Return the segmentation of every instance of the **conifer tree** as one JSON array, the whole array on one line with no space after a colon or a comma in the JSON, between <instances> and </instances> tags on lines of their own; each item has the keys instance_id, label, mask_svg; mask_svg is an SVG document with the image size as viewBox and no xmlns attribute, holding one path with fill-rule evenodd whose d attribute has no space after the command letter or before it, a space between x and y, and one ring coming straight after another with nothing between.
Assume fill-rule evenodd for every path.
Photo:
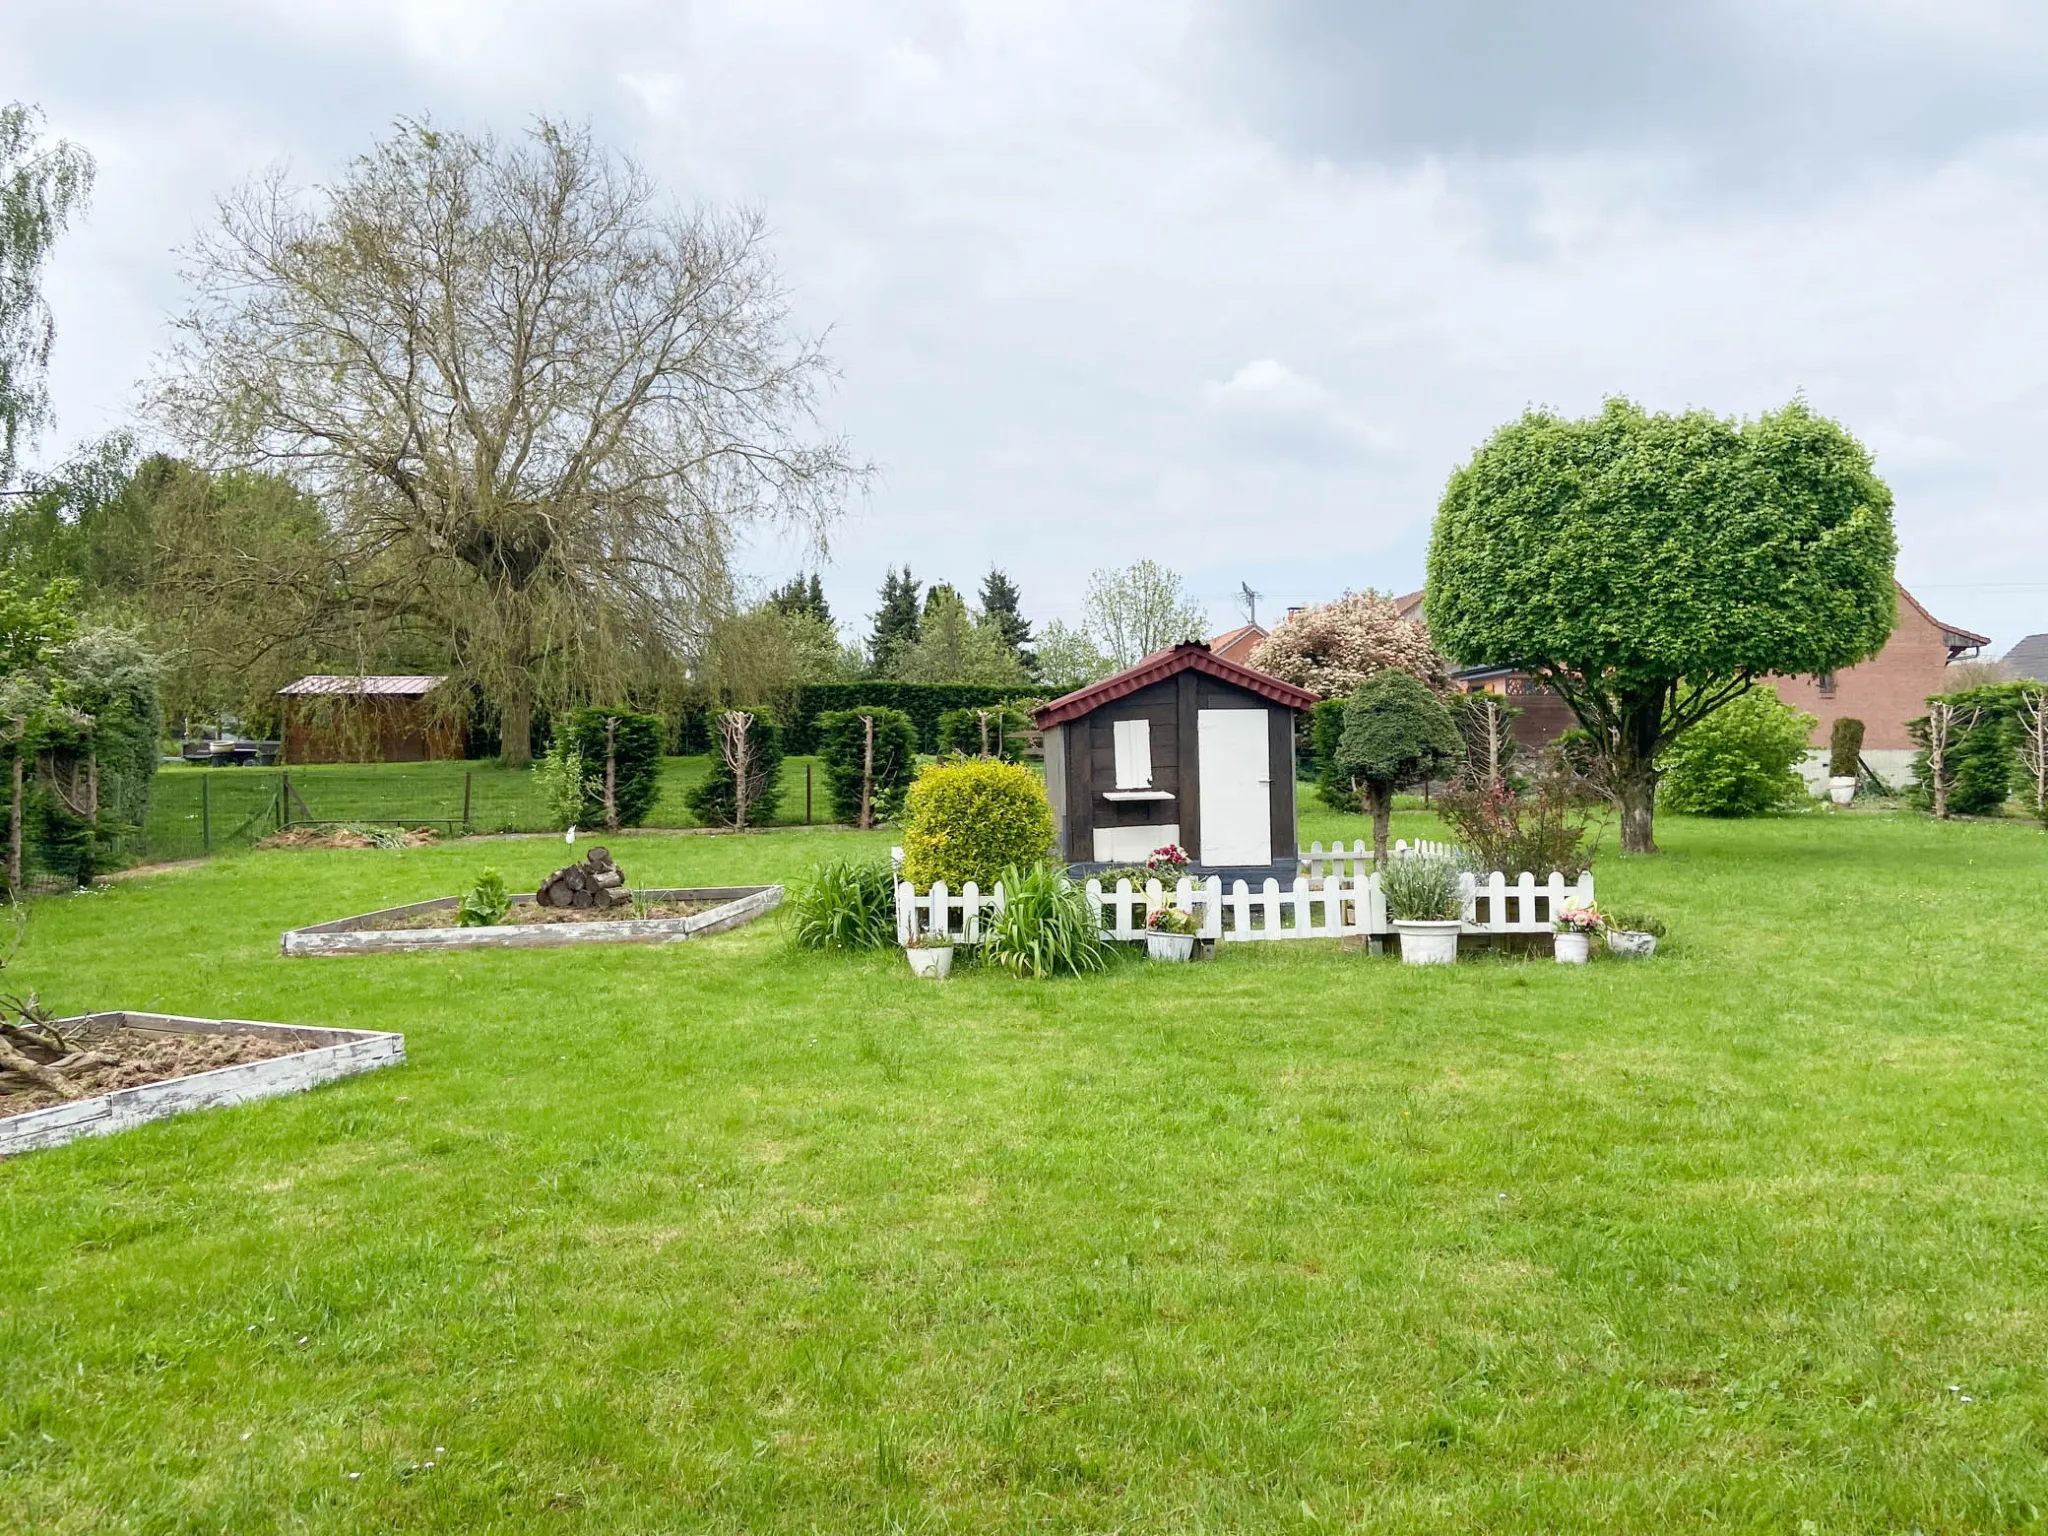
<instances>
[{"instance_id":1,"label":"conifer tree","mask_svg":"<svg viewBox=\"0 0 2048 1536\"><path fill-rule=\"evenodd\" d=\"M1035 676L1037 672L1037 659L1030 647L1033 640L1031 625L1021 615L1019 590L1004 571L993 567L984 580L980 594L983 624L991 627L1028 673Z\"/></svg>"},{"instance_id":2,"label":"conifer tree","mask_svg":"<svg viewBox=\"0 0 2048 1536\"><path fill-rule=\"evenodd\" d=\"M920 586L906 564L900 573L893 568L887 571L880 591L881 603L879 611L873 616L869 650L869 667L876 675L889 675L895 659L902 649L916 642L920 632Z\"/></svg>"}]
</instances>

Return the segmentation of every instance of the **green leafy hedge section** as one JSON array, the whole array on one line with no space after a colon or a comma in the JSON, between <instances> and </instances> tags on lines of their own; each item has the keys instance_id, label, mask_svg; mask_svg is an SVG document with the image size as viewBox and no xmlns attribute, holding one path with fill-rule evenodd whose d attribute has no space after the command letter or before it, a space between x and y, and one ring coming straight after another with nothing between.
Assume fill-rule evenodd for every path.
<instances>
[{"instance_id":1,"label":"green leafy hedge section","mask_svg":"<svg viewBox=\"0 0 2048 1536\"><path fill-rule=\"evenodd\" d=\"M718 715L712 716L713 740L709 773L687 797L691 809L705 825L731 827L767 825L775 820L780 798L780 772L784 754L784 732L775 722L752 712L738 711L752 720L748 730L749 755L745 818L740 817L736 775L722 748Z\"/></svg>"},{"instance_id":2,"label":"green leafy hedge section","mask_svg":"<svg viewBox=\"0 0 2048 1536\"><path fill-rule=\"evenodd\" d=\"M916 729L907 713L889 708L831 711L816 720L816 754L822 759L835 821L862 827L900 817L906 792L917 771ZM869 767L869 721L873 729L873 758Z\"/></svg>"},{"instance_id":3,"label":"green leafy hedge section","mask_svg":"<svg viewBox=\"0 0 2048 1536\"><path fill-rule=\"evenodd\" d=\"M802 756L817 751L819 723L825 714L842 710L883 708L897 710L909 717L916 731L918 752L934 755L941 751L940 720L947 711L999 705L1038 698L1044 691L1030 686L903 683L884 679L852 683L807 685L797 690L785 736L785 750Z\"/></svg>"},{"instance_id":4,"label":"green leafy hedge section","mask_svg":"<svg viewBox=\"0 0 2048 1536\"><path fill-rule=\"evenodd\" d=\"M654 806L659 790L665 732L664 722L657 716L620 709L584 708L570 714L563 728L567 741L581 760L583 781L579 824L612 828L642 825ZM606 790L608 767L611 779L611 815L607 815Z\"/></svg>"}]
</instances>

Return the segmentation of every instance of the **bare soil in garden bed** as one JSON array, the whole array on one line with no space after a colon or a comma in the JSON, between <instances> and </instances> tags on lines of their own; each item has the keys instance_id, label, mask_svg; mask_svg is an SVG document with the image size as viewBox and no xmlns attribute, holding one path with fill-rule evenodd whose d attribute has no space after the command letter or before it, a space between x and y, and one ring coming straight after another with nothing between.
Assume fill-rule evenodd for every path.
<instances>
[{"instance_id":1,"label":"bare soil in garden bed","mask_svg":"<svg viewBox=\"0 0 2048 1536\"><path fill-rule=\"evenodd\" d=\"M240 1033L175 1034L115 1027L81 1032L80 1050L105 1061L88 1061L66 1070L69 1081L87 1097L226 1067L274 1058L306 1049L305 1044L291 1039ZM0 1117L66 1102L60 1094L11 1074L0 1073ZM44 1066L65 1058L65 1054L16 1042L16 1048Z\"/></svg>"},{"instance_id":2,"label":"bare soil in garden bed","mask_svg":"<svg viewBox=\"0 0 2048 1536\"><path fill-rule=\"evenodd\" d=\"M692 916L721 905L724 901L665 901L651 903L637 909L630 903L605 909L542 907L532 903L515 904L502 927L522 927L572 923L601 923L648 919L672 919ZM446 928L456 925L456 911L450 907L381 918L362 923L356 931L411 930Z\"/></svg>"}]
</instances>

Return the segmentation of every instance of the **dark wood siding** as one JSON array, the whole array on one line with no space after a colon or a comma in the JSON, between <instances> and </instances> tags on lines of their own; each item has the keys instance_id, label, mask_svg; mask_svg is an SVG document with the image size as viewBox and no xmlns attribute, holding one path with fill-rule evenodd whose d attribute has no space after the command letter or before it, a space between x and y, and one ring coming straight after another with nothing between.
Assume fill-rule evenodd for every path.
<instances>
[{"instance_id":1,"label":"dark wood siding","mask_svg":"<svg viewBox=\"0 0 2048 1536\"><path fill-rule=\"evenodd\" d=\"M284 698L283 757L287 764L460 760L464 736L460 720L437 711L431 699L411 696L289 695Z\"/></svg>"},{"instance_id":2,"label":"dark wood siding","mask_svg":"<svg viewBox=\"0 0 2048 1536\"><path fill-rule=\"evenodd\" d=\"M1183 764L1184 743L1179 739L1179 677L1155 684L1100 708L1076 725L1085 725L1088 737L1092 787L1092 827L1140 826L1183 821L1180 800L1184 779ZM1142 718L1149 723L1153 788L1174 794L1172 801L1109 801L1101 798L1103 791L1116 788L1114 737L1115 722Z\"/></svg>"},{"instance_id":3,"label":"dark wood siding","mask_svg":"<svg viewBox=\"0 0 2048 1536\"><path fill-rule=\"evenodd\" d=\"M1291 860L1298 852L1296 821L1293 711L1269 705L1269 770L1271 777L1271 854L1274 861Z\"/></svg>"}]
</instances>

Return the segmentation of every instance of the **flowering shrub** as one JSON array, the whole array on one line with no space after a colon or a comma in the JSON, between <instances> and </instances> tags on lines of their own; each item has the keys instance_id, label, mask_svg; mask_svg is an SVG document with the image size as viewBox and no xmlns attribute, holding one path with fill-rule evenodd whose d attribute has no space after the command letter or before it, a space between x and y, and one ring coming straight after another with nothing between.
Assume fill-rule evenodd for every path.
<instances>
[{"instance_id":1,"label":"flowering shrub","mask_svg":"<svg viewBox=\"0 0 2048 1536\"><path fill-rule=\"evenodd\" d=\"M1199 922L1195 914L1173 907L1164 906L1151 910L1147 915L1146 926L1149 931L1165 934L1192 935L1198 931Z\"/></svg>"},{"instance_id":2,"label":"flowering shrub","mask_svg":"<svg viewBox=\"0 0 2048 1536\"><path fill-rule=\"evenodd\" d=\"M1560 933L1594 934L1608 926L1610 920L1593 903L1584 906L1568 905L1558 910L1552 925L1554 931Z\"/></svg>"},{"instance_id":3,"label":"flowering shrub","mask_svg":"<svg viewBox=\"0 0 2048 1536\"><path fill-rule=\"evenodd\" d=\"M1251 666L1328 698L1349 694L1374 673L1391 669L1408 673L1438 691L1447 684L1447 667L1421 622L1402 618L1392 599L1371 590L1347 594L1330 603L1310 606L1289 615L1251 652Z\"/></svg>"},{"instance_id":4,"label":"flowering shrub","mask_svg":"<svg viewBox=\"0 0 2048 1536\"><path fill-rule=\"evenodd\" d=\"M1554 870L1571 880L1591 867L1593 849L1588 840L1590 825L1588 809L1575 794L1570 775L1554 764L1552 770L1522 790L1505 781L1460 784L1440 794L1435 808L1480 869L1513 876L1525 871L1541 879Z\"/></svg>"},{"instance_id":5,"label":"flowering shrub","mask_svg":"<svg viewBox=\"0 0 2048 1536\"><path fill-rule=\"evenodd\" d=\"M1188 853L1176 844L1170 843L1152 851L1147 860L1146 869L1148 874L1165 882L1175 882L1185 871L1190 861Z\"/></svg>"}]
</instances>

